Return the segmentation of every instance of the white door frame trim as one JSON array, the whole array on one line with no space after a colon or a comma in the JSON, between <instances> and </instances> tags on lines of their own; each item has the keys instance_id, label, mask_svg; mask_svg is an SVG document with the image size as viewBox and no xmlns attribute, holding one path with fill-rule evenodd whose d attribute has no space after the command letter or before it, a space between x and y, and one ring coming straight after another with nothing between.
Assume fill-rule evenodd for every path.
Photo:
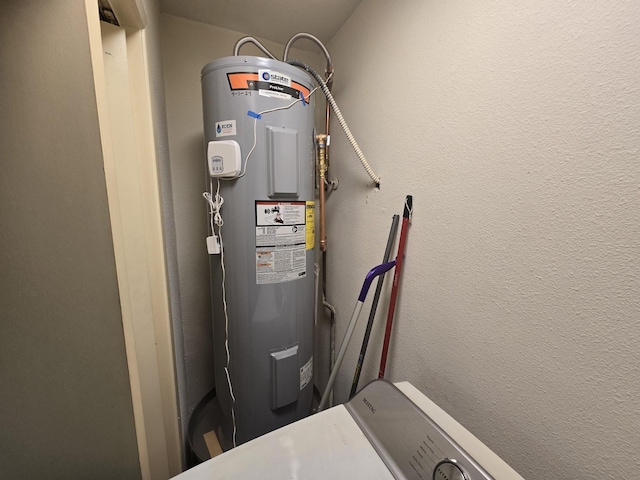
<instances>
[{"instance_id":1,"label":"white door frame trim","mask_svg":"<svg viewBox=\"0 0 640 480\"><path fill-rule=\"evenodd\" d=\"M95 87L119 290L136 431L142 478L146 480L165 479L182 471L182 445L178 417L178 406L162 223L153 123L145 26L148 19L140 0L111 0L112 7L125 14L119 22L125 26L126 44L125 62L128 68L130 111L135 133L128 155L116 154L124 140L116 138L118 129L111 125L103 56L101 29L96 0L85 0Z\"/></svg>"}]
</instances>

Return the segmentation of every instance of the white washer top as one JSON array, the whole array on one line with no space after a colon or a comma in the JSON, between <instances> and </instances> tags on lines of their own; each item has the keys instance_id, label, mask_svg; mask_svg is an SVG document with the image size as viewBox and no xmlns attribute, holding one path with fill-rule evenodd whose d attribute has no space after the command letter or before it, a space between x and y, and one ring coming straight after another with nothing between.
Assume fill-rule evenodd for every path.
<instances>
[{"instance_id":1,"label":"white washer top","mask_svg":"<svg viewBox=\"0 0 640 480\"><path fill-rule=\"evenodd\" d=\"M224 453L188 470L174 478L178 480L258 479L262 480L349 479L393 480L393 477L356 423L343 405L339 405L264 435Z\"/></svg>"},{"instance_id":2,"label":"white washer top","mask_svg":"<svg viewBox=\"0 0 640 480\"><path fill-rule=\"evenodd\" d=\"M524 480L521 476L461 425L408 382L401 382L382 389L383 396L375 398L376 388L365 387L350 403L349 409L342 404L279 429L239 446L178 475L175 480L252 479L277 480L355 479L390 480L395 479L385 462L393 465L400 478L407 478L397 467L404 468L411 464L416 473L409 471L409 477L423 478L433 466L425 466L426 471L420 474L415 468L429 459L412 457L416 461L406 460L416 452L416 437L419 442L423 434L440 437L431 445L435 450L439 446L446 450L453 443L462 448L485 473L482 477L503 480ZM410 400L401 402L410 405L413 401L414 416L404 416L404 423L399 423L395 433L384 422L390 419L395 426L398 417L395 416L395 400L392 398L391 416L377 425L378 438L370 440L358 424L366 421L370 409L375 417L385 418L385 398L402 396L397 390ZM416 406L430 418L445 434L440 435L422 423L421 415ZM378 452L395 450L395 458L383 460ZM370 438L376 431L363 424ZM380 443L380 431L387 441L386 446ZM404 432L408 433L406 445ZM471 475L473 480L481 476ZM413 435L409 435L409 430L414 430ZM371 387L385 387L372 384ZM448 435L451 440L443 440Z\"/></svg>"}]
</instances>

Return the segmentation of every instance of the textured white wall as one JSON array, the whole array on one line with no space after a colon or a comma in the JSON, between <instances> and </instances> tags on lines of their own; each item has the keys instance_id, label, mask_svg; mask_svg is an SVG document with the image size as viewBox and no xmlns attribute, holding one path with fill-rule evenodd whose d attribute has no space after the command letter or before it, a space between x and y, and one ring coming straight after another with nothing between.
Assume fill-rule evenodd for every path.
<instances>
[{"instance_id":1,"label":"textured white wall","mask_svg":"<svg viewBox=\"0 0 640 480\"><path fill-rule=\"evenodd\" d=\"M539 2L401 1L365 0L329 45L336 66L335 95L364 152L383 181L381 191L374 191L336 124L332 144L332 174L340 177L340 188L329 198L329 299L338 307L340 340L367 270L381 261L392 214L401 212L405 194L413 194L415 206L387 373L391 380L409 380L429 395L528 479L571 478L624 478L640 469L640 187L640 4L631 1ZM366 318L364 312L337 385L337 400L346 399ZM365 372L366 379L376 376L387 298L382 302Z\"/></svg>"}]
</instances>

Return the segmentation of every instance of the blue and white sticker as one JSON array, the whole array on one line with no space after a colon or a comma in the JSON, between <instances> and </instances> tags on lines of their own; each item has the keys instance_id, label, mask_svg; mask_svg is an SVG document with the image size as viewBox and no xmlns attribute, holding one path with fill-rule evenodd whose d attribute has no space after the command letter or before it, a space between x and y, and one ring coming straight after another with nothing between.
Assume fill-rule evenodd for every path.
<instances>
[{"instance_id":1,"label":"blue and white sticker","mask_svg":"<svg viewBox=\"0 0 640 480\"><path fill-rule=\"evenodd\" d=\"M217 122L215 127L216 131L216 137L234 136L237 134L236 127L236 120L226 120Z\"/></svg>"}]
</instances>

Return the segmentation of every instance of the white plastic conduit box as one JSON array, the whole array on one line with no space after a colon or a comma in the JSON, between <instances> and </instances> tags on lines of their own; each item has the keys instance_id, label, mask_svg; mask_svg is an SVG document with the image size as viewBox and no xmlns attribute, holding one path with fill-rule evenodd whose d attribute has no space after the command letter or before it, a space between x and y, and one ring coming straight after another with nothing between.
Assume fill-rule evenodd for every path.
<instances>
[{"instance_id":1,"label":"white plastic conduit box","mask_svg":"<svg viewBox=\"0 0 640 480\"><path fill-rule=\"evenodd\" d=\"M524 480L521 476L461 425L409 383L404 381L394 385L384 380L377 380L370 383L347 403L324 411L264 435L203 463L177 476L176 480L251 479L257 478L269 480L294 479L346 479L469 480Z\"/></svg>"},{"instance_id":2,"label":"white plastic conduit box","mask_svg":"<svg viewBox=\"0 0 640 480\"><path fill-rule=\"evenodd\" d=\"M241 158L241 153L239 145L236 141L231 140L208 141L207 152L207 161L210 177L235 178L241 174L242 165Z\"/></svg>"}]
</instances>

